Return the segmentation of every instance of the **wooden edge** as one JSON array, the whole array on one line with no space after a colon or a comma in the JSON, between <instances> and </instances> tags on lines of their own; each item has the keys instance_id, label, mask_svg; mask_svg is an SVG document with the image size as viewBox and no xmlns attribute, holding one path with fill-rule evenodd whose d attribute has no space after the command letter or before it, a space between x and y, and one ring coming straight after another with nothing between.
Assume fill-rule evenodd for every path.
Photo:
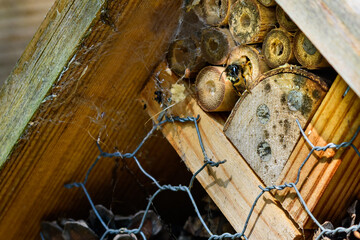
<instances>
[{"instance_id":1,"label":"wooden edge","mask_svg":"<svg viewBox=\"0 0 360 240\"><path fill-rule=\"evenodd\" d=\"M319 0L321 1L305 0L292 1L284 0L275 0L280 6L303 32L332 66L354 91L360 97L360 34L359 28L360 20L359 12L356 9L355 1L331 1Z\"/></svg>"},{"instance_id":2,"label":"wooden edge","mask_svg":"<svg viewBox=\"0 0 360 240\"><path fill-rule=\"evenodd\" d=\"M86 34L94 19L99 15L104 1L92 0L79 1L71 0L57 0L53 6L25 51L12 72L0 90L0 123L0 168L6 160L14 146L26 127L29 121L45 97L47 93L53 84L67 65L72 56Z\"/></svg>"},{"instance_id":3,"label":"wooden edge","mask_svg":"<svg viewBox=\"0 0 360 240\"><path fill-rule=\"evenodd\" d=\"M324 91L328 91L329 88L325 82L318 76L314 74L299 68L297 67L299 66L291 66L289 67L280 67L266 72L260 75L254 82L252 86L254 87L263 80L269 77L282 73L291 73L295 74L300 75L309 79L320 85L320 86ZM229 117L224 126L224 132L226 131L229 126L229 124L233 118L235 113L241 104L243 100L249 93L245 92L240 98L235 105Z\"/></svg>"},{"instance_id":4,"label":"wooden edge","mask_svg":"<svg viewBox=\"0 0 360 240\"><path fill-rule=\"evenodd\" d=\"M223 125L215 120L212 116L202 111L191 94L188 94L186 100L171 109L172 114L180 116L200 116L199 125L199 130L203 140L205 149L208 155L213 161L217 161L226 159L228 161L217 168L207 168L196 177L238 233L242 231L246 218L255 199L261 191L257 186L262 185L260 180L228 140L222 130ZM255 239L296 239L302 236L297 227L297 226L278 205L270 193L265 193L259 200L252 216L245 234ZM170 123L162 126L161 129L164 135L182 158L189 169L194 173L203 165L204 158L193 123ZM140 98L146 102L149 115L154 116L161 111L158 103L154 101L155 81L152 77L141 93ZM158 76L159 79L164 79L162 87L168 89L177 79L174 74L166 76L166 64L161 64L156 72L163 72L162 76Z\"/></svg>"}]
</instances>

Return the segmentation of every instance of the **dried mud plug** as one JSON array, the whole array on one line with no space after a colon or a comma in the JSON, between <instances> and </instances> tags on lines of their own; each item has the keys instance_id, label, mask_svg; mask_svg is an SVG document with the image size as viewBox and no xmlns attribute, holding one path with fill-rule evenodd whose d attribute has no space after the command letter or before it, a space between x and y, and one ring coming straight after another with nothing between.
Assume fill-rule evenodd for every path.
<instances>
[{"instance_id":1,"label":"dried mud plug","mask_svg":"<svg viewBox=\"0 0 360 240\"><path fill-rule=\"evenodd\" d=\"M296 120L297 118L303 127L316 111L327 90L326 85L316 76L303 70L288 68L279 68L268 72L260 76L256 84L251 90L251 94L244 94L242 98L237 102L224 127L225 134L253 169L266 185L274 185L300 136L300 132Z\"/></svg>"}]
</instances>

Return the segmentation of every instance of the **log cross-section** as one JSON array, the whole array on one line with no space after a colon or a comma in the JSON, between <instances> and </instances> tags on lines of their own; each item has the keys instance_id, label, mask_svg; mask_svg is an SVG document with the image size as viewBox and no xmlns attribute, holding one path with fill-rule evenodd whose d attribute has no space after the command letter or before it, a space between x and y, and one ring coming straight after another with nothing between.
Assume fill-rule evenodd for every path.
<instances>
[{"instance_id":1,"label":"log cross-section","mask_svg":"<svg viewBox=\"0 0 360 240\"><path fill-rule=\"evenodd\" d=\"M212 117L205 113L201 109L197 104L195 99L189 94L184 101L171 109L174 115L189 116L200 116L199 127L208 157L214 161L220 161L225 159L228 161L217 168L208 169L200 173L197 178L204 188L233 226L238 231L242 231L244 224L254 200L261 191L258 187L262 183L243 158L238 153L228 140L223 132L223 121L216 116ZM287 215L277 204L273 197L268 192L259 199L245 234L252 239L295 239L301 236L297 227ZM165 125L162 129L162 132L178 153L182 158L187 166L193 173L199 169L203 164L204 159L195 128L191 123L173 123ZM147 110L152 117L161 111L159 104L154 100L155 82L155 78L152 77L142 92L141 97L147 104ZM165 64L161 64L155 72L158 79L166 79L161 87L168 89L171 85L171 83L176 81L174 74L170 75Z\"/></svg>"}]
</instances>

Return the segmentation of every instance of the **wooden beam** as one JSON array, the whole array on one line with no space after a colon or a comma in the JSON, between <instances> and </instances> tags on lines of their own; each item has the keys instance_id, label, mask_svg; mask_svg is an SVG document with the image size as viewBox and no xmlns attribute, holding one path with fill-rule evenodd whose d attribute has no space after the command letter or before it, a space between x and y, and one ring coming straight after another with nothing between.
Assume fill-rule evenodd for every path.
<instances>
[{"instance_id":1,"label":"wooden beam","mask_svg":"<svg viewBox=\"0 0 360 240\"><path fill-rule=\"evenodd\" d=\"M332 66L344 79L347 83L355 92L359 97L360 95L360 15L360 11L358 1L322 0L315 1L311 0L276 0L276 1L305 34Z\"/></svg>"},{"instance_id":2,"label":"wooden beam","mask_svg":"<svg viewBox=\"0 0 360 240\"><path fill-rule=\"evenodd\" d=\"M360 190L360 168L359 161L360 159L352 148L344 149L329 149L325 152L319 152L315 151L306 163L301 171L300 180L297 186L310 209L321 223L325 221L339 221ZM343 94L347 88L347 84L339 76L331 87L311 121L305 130L305 132L312 143L316 146L324 146L329 143L334 143L339 144L351 139L360 125L360 99L353 91L349 91L344 98ZM277 182L279 184L286 182L293 182L296 180L299 167L310 151L310 148L302 136L297 144L285 166ZM281 201L283 206L300 225L308 228L315 227L300 203L297 198L291 197L296 193L292 190L286 190L277 193L276 198ZM360 148L360 135L353 141L355 147Z\"/></svg>"},{"instance_id":3,"label":"wooden beam","mask_svg":"<svg viewBox=\"0 0 360 240\"><path fill-rule=\"evenodd\" d=\"M1 158L3 162L16 141L18 141L7 161L3 164L0 173L0 232L5 239L39 239L40 220L54 220L60 217L81 218L86 219L90 206L81 189L65 189L63 184L75 181L82 181L88 168L98 153L94 140L100 136L102 149L111 152L117 149L123 152L132 152L151 128L151 124L143 125L149 118L137 98L141 89L157 64L163 58L178 25L183 1L136 0L132 1L108 1L108 6L97 0L58 0L53 7L8 80L1 92ZM120 161L116 177L112 177L115 159L102 159L90 176L87 188L95 203L100 203L112 208L116 213L132 214L145 207L153 185L146 182L133 161ZM177 155L162 137L154 137L146 144L138 157L145 169L162 182L172 179L171 183L182 181L188 171L181 164ZM169 164L175 168L167 167L167 171L162 171ZM113 189L111 181L117 182ZM137 181L144 185L145 189L139 185Z\"/></svg>"},{"instance_id":4,"label":"wooden beam","mask_svg":"<svg viewBox=\"0 0 360 240\"><path fill-rule=\"evenodd\" d=\"M86 1L57 1L37 32L13 71L0 90L0 110L1 114L0 119L1 124L0 127L0 166L4 163L14 145L19 138L31 118L43 100L52 85L66 66L72 56L83 38L90 25L96 17L102 7L103 1L93 0Z\"/></svg>"},{"instance_id":5,"label":"wooden beam","mask_svg":"<svg viewBox=\"0 0 360 240\"><path fill-rule=\"evenodd\" d=\"M257 195L261 192L258 186L262 184L260 180L228 140L223 132L223 119L215 114L211 116L201 110L196 101L189 93L185 101L178 104L170 110L172 115L185 116L195 116L200 115L199 128L206 151L210 159L217 161L227 160L227 162L217 168L209 168L205 171L201 172L197 177L198 180L233 226L238 231L242 231L246 219L252 205ZM286 213L278 206L270 194L266 193L260 199L256 207L246 232L247 237L258 239L295 239L301 235L296 226L288 217ZM204 157L198 141L198 137L193 123L173 123L164 125L162 132L176 150L190 170L194 173L203 165ZM147 104L147 108L150 116L153 116L161 111L158 103L153 98L155 89L155 75L148 83L142 92L141 96ZM174 74L170 75L168 70L166 70L166 64L162 63L155 72L156 77L162 81L161 87L168 90L177 79Z\"/></svg>"}]
</instances>

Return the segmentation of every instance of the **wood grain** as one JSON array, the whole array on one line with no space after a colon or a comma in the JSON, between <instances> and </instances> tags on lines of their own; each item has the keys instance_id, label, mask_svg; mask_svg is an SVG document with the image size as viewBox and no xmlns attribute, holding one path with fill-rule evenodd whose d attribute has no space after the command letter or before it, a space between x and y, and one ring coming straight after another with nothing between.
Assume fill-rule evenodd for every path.
<instances>
[{"instance_id":1,"label":"wood grain","mask_svg":"<svg viewBox=\"0 0 360 240\"><path fill-rule=\"evenodd\" d=\"M40 25L40 24L44 19L47 13L54 2L54 0L19 0L15 1L9 0L1 0L0 3L0 86L3 84L18 60Z\"/></svg>"},{"instance_id":2,"label":"wood grain","mask_svg":"<svg viewBox=\"0 0 360 240\"><path fill-rule=\"evenodd\" d=\"M268 186L274 185L300 137L300 132L296 120L300 122L301 126L305 127L314 115L318 108L328 89L321 78L308 72L292 67L287 68L280 68L269 71L259 77L256 84L251 89L251 93L245 93L236 104L227 121L224 127L225 134L251 167L263 181Z\"/></svg>"},{"instance_id":3,"label":"wood grain","mask_svg":"<svg viewBox=\"0 0 360 240\"><path fill-rule=\"evenodd\" d=\"M32 116L37 109L54 82L73 54L96 15L100 10L102 5L100 1L91 1L75 2L73 5L63 1L57 3L53 6L52 11L44 21L35 36L33 41L29 45L19 61L16 67L0 90L0 111L2 114L0 117L1 124L0 129L0 165L2 165L26 126ZM75 20L78 23L73 28L69 28Z\"/></svg>"},{"instance_id":4,"label":"wood grain","mask_svg":"<svg viewBox=\"0 0 360 240\"><path fill-rule=\"evenodd\" d=\"M107 151L118 149L123 152L133 151L152 126L143 124L148 120L148 115L144 112L142 103L137 99L138 93L153 69L162 58L176 29L180 15L182 1L110 1L107 7L108 18L101 17L100 11L105 8L100 1L75 1L59 0L55 4L25 52L1 93L1 155L3 160L14 143L19 141L0 171L0 232L3 239L39 239L40 220L54 220L59 217L86 218L90 207L81 189L65 189L63 185L69 182L82 180L88 168L98 153L95 143L95 138L100 137L102 147ZM116 178L111 177L115 159L103 159L91 175L87 187L96 204L101 203L119 213L131 214L146 206L146 199L151 193L151 184L147 182L131 160L119 162ZM138 157L144 168L162 182L169 183L181 183L189 175L170 146L162 136L154 136L144 147ZM19 140L19 136L33 114L34 114ZM113 189L110 182L117 179L117 184ZM185 215L182 210L177 216Z\"/></svg>"},{"instance_id":5,"label":"wood grain","mask_svg":"<svg viewBox=\"0 0 360 240\"><path fill-rule=\"evenodd\" d=\"M302 170L298 187L309 208L319 220L321 223L327 220L335 222L339 220L358 193L360 189L360 177L359 175L360 167L358 163L360 159L352 148L338 150L330 149L325 152L316 152L312 155L304 166ZM352 90L343 98L342 96L348 86L339 76L325 97L318 110L305 130L311 142L316 146L324 146L331 142L339 144L345 141L349 141L357 129L360 125L360 100ZM304 139L301 137L283 170L277 183L291 182L295 181L298 168L310 151L310 147L306 144ZM286 191L278 192L276 197L281 201L283 206L297 222L307 228L313 227L312 222L292 191ZM360 144L360 135L354 140L354 144L359 150Z\"/></svg>"},{"instance_id":6,"label":"wood grain","mask_svg":"<svg viewBox=\"0 0 360 240\"><path fill-rule=\"evenodd\" d=\"M225 159L228 161L217 168L209 168L198 175L197 178L209 195L214 201L235 229L240 232L243 228L244 222L255 199L260 192L258 186L262 183L245 161L227 139L222 130L223 126L223 122L218 120L218 115L211 116L202 111L194 99L189 92L184 102L178 104L171 109L171 114L181 116L196 116L200 114L199 127L205 149L210 159L214 161L220 161ZM290 220L282 209L278 207L272 196L267 193L261 197L256 207L246 232L247 237L258 239L294 239L301 235L294 223ZM193 123L176 123L172 124L168 124L162 127L162 132L176 150L190 170L194 173L203 165L203 155L198 141L198 137ZM158 103L151 99L155 90L155 80L153 77L148 83L140 95L147 103L149 115L153 116L161 110ZM166 64L161 64L156 72L161 74L156 77L162 81L161 87L166 91L177 79L174 74L170 75L166 69Z\"/></svg>"},{"instance_id":7,"label":"wood grain","mask_svg":"<svg viewBox=\"0 0 360 240\"><path fill-rule=\"evenodd\" d=\"M277 0L278 3L288 15L305 34L332 66L344 79L355 92L360 97L360 27L360 10L357 1L323 0L316 1L308 0Z\"/></svg>"}]
</instances>

